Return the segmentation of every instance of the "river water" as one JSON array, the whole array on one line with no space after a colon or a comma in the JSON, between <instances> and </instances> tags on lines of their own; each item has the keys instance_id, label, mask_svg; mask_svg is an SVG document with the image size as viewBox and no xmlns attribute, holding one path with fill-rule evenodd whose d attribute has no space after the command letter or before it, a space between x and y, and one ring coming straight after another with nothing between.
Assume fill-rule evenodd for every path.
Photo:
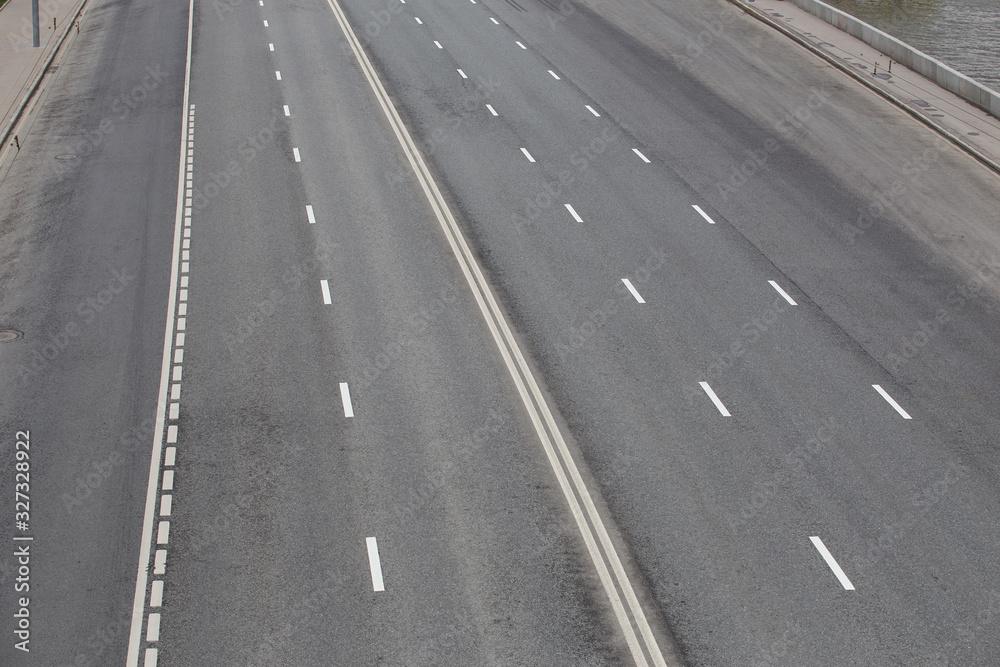
<instances>
[{"instance_id":1,"label":"river water","mask_svg":"<svg viewBox=\"0 0 1000 667\"><path fill-rule=\"evenodd\" d=\"M1000 92L1000 0L825 0L823 1L876 27L987 86Z\"/></svg>"}]
</instances>

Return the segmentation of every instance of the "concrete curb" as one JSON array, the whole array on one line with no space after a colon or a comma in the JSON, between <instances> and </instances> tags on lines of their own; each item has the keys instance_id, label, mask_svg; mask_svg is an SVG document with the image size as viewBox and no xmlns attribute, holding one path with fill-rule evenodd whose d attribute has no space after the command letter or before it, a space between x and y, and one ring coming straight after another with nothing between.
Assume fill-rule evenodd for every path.
<instances>
[{"instance_id":1,"label":"concrete curb","mask_svg":"<svg viewBox=\"0 0 1000 667\"><path fill-rule=\"evenodd\" d=\"M931 80L939 86L957 95L991 115L1000 118L1000 94L986 86L902 41L847 13L828 5L820 0L791 0L795 5L871 46L895 61Z\"/></svg>"},{"instance_id":2,"label":"concrete curb","mask_svg":"<svg viewBox=\"0 0 1000 667\"><path fill-rule=\"evenodd\" d=\"M71 20L66 23L66 27L58 42L51 52L43 67L26 92L24 97L12 115L10 120L0 133L0 147L9 140L11 132L20 120L31 99L35 94L55 57L59 52L66 38L82 12L87 0L81 0Z\"/></svg>"},{"instance_id":3,"label":"concrete curb","mask_svg":"<svg viewBox=\"0 0 1000 667\"><path fill-rule=\"evenodd\" d=\"M748 4L742 0L727 0L754 18L786 35L799 44L866 86L887 100L905 111L913 117L939 133L959 148L967 152L1000 176L1000 163L964 139L926 117L887 90L859 72L844 61L814 45L783 24L774 20L764 12Z\"/></svg>"}]
</instances>

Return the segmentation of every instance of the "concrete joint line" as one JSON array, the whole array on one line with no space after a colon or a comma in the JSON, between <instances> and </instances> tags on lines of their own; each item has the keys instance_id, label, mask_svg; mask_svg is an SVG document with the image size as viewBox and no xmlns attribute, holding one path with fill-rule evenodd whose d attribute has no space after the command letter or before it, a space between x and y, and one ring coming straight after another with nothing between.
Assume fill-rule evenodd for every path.
<instances>
[{"instance_id":1,"label":"concrete joint line","mask_svg":"<svg viewBox=\"0 0 1000 667\"><path fill-rule=\"evenodd\" d=\"M668 667L657 641L617 552L550 409L478 264L448 205L356 36L337 0L327 0L424 192L459 264L493 338L515 384L579 529L636 664L642 666Z\"/></svg>"},{"instance_id":2,"label":"concrete joint line","mask_svg":"<svg viewBox=\"0 0 1000 667\"><path fill-rule=\"evenodd\" d=\"M774 20L764 12L748 5L742 0L727 0L754 18L782 33L814 54L820 57L875 92L888 101L940 134L956 146L969 154L1000 176L1000 163L978 149L960 136L937 124L860 73L840 59L813 45L785 25Z\"/></svg>"}]
</instances>

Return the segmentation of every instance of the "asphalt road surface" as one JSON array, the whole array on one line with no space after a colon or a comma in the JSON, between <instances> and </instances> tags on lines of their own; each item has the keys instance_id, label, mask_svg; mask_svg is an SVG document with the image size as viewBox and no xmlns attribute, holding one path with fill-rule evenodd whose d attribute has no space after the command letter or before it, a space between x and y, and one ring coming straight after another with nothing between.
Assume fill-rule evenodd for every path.
<instances>
[{"instance_id":1,"label":"asphalt road surface","mask_svg":"<svg viewBox=\"0 0 1000 667\"><path fill-rule=\"evenodd\" d=\"M92 0L80 36L54 73L16 161L0 182L0 326L24 334L0 345L2 531L10 545L0 562L1 665L991 665L1000 663L1000 487L997 474L1000 275L1000 179L915 120L723 0L676 3L592 0L222 0L212 3ZM30 496L29 518L16 516L15 491Z\"/></svg>"}]
</instances>

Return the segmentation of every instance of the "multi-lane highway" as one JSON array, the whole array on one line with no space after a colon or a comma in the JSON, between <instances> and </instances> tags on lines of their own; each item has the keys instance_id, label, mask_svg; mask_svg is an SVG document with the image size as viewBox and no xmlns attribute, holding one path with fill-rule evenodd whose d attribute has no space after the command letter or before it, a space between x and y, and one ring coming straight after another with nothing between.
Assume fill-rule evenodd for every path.
<instances>
[{"instance_id":1,"label":"multi-lane highway","mask_svg":"<svg viewBox=\"0 0 1000 667\"><path fill-rule=\"evenodd\" d=\"M92 2L79 37L52 77L23 149L0 184L0 324L24 335L0 346L5 535L31 536L30 547L30 654L17 649L17 557L0 561L3 665L987 665L1000 663L1000 487L997 476L1000 273L999 178L926 127L724 0L676 3L592 0L196 0ZM30 431L31 524L20 530L14 516L15 432Z\"/></svg>"}]
</instances>

